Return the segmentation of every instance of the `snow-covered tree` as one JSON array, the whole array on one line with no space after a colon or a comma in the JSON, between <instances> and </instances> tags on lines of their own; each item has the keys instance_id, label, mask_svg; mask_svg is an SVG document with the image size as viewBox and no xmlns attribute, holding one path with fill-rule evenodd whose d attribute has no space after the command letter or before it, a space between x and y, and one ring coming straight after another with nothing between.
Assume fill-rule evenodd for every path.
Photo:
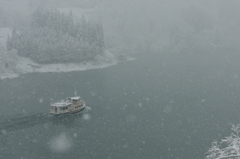
<instances>
[{"instance_id":1,"label":"snow-covered tree","mask_svg":"<svg viewBox=\"0 0 240 159\"><path fill-rule=\"evenodd\" d=\"M233 133L229 136L224 139L221 140L221 142L214 141L209 149L207 153L206 159L240 159L240 124L236 125L233 125L232 128Z\"/></svg>"},{"instance_id":2,"label":"snow-covered tree","mask_svg":"<svg viewBox=\"0 0 240 159\"><path fill-rule=\"evenodd\" d=\"M76 62L88 60L94 60L95 56L103 53L104 47L103 30L101 24L90 23L83 15L81 20L75 24L73 20L73 16L71 12L67 15L64 14L55 9L51 10L44 10L39 7L32 15L31 28L21 32L22 33L17 33L14 29L12 36L12 38L8 39L7 45L9 46L9 50L13 48L18 50L18 54L21 56L29 57L37 62L42 63Z\"/></svg>"}]
</instances>

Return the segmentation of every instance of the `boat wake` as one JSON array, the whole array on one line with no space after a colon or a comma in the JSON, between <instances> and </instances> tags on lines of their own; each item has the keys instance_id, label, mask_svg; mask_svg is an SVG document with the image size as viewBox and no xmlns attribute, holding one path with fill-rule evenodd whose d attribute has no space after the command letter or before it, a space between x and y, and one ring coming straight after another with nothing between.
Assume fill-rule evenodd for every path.
<instances>
[{"instance_id":1,"label":"boat wake","mask_svg":"<svg viewBox=\"0 0 240 159\"><path fill-rule=\"evenodd\" d=\"M88 113L92 111L92 108L88 106L86 106L84 110L84 112Z\"/></svg>"},{"instance_id":2,"label":"boat wake","mask_svg":"<svg viewBox=\"0 0 240 159\"><path fill-rule=\"evenodd\" d=\"M15 131L20 130L22 129L31 127L39 124L43 124L49 121L50 120L50 116L47 114L30 114L28 115L19 115L15 117L11 118L3 119L5 120L0 120L0 135L2 134L6 134L6 133Z\"/></svg>"},{"instance_id":3,"label":"boat wake","mask_svg":"<svg viewBox=\"0 0 240 159\"><path fill-rule=\"evenodd\" d=\"M76 119L83 116L83 114L81 113L77 113L73 115L68 114L56 117L53 116L48 113L40 113L38 114L32 114L18 115L16 116L3 119L0 119L0 135L4 135L8 133L24 129L32 127L38 125L47 123L60 124L64 124L68 123L68 125ZM92 111L90 107L86 107L86 112Z\"/></svg>"}]
</instances>

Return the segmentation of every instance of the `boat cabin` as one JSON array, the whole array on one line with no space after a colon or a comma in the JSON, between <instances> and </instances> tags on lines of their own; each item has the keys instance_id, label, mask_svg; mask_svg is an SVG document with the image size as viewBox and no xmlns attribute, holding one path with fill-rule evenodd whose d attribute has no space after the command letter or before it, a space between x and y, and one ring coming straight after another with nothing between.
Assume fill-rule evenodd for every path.
<instances>
[{"instance_id":1,"label":"boat cabin","mask_svg":"<svg viewBox=\"0 0 240 159\"><path fill-rule=\"evenodd\" d=\"M82 110L85 106L84 102L80 100L80 97L76 96L78 97L68 97L65 101L63 100L59 102L54 103L50 105L51 107L50 113L53 114L57 114L55 115L62 114L71 113Z\"/></svg>"}]
</instances>

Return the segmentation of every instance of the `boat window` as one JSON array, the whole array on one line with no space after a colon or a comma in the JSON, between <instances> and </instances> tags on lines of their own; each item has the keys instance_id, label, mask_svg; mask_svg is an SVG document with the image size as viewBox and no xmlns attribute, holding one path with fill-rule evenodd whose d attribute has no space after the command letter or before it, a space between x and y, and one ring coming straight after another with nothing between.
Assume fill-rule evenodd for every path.
<instances>
[{"instance_id":1,"label":"boat window","mask_svg":"<svg viewBox=\"0 0 240 159\"><path fill-rule=\"evenodd\" d=\"M64 110L68 109L68 107L62 107L62 110Z\"/></svg>"}]
</instances>

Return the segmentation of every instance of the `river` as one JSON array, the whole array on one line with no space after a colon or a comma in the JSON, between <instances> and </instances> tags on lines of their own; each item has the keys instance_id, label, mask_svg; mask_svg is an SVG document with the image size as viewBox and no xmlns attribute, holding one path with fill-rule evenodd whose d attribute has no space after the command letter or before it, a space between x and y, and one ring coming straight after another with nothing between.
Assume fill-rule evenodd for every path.
<instances>
[{"instance_id":1,"label":"river","mask_svg":"<svg viewBox=\"0 0 240 159\"><path fill-rule=\"evenodd\" d=\"M148 158L155 159L169 159L204 158L206 152L213 140L220 140L231 133L231 124L238 124L239 120L240 86L239 74L240 62L237 54L212 53L195 54L191 53L176 53L172 54L144 54L137 55L137 59L133 61L123 62L107 68L84 71L63 73L36 73L26 74L14 79L0 80L0 127L1 131L0 140L0 158L12 159L16 158L31 159L35 158L48 159L82 158L87 159L99 158L108 159L122 158L129 159L144 159ZM49 103L74 95L75 90L92 110L90 112L84 111L78 114L54 118L48 116Z\"/></svg>"}]
</instances>

